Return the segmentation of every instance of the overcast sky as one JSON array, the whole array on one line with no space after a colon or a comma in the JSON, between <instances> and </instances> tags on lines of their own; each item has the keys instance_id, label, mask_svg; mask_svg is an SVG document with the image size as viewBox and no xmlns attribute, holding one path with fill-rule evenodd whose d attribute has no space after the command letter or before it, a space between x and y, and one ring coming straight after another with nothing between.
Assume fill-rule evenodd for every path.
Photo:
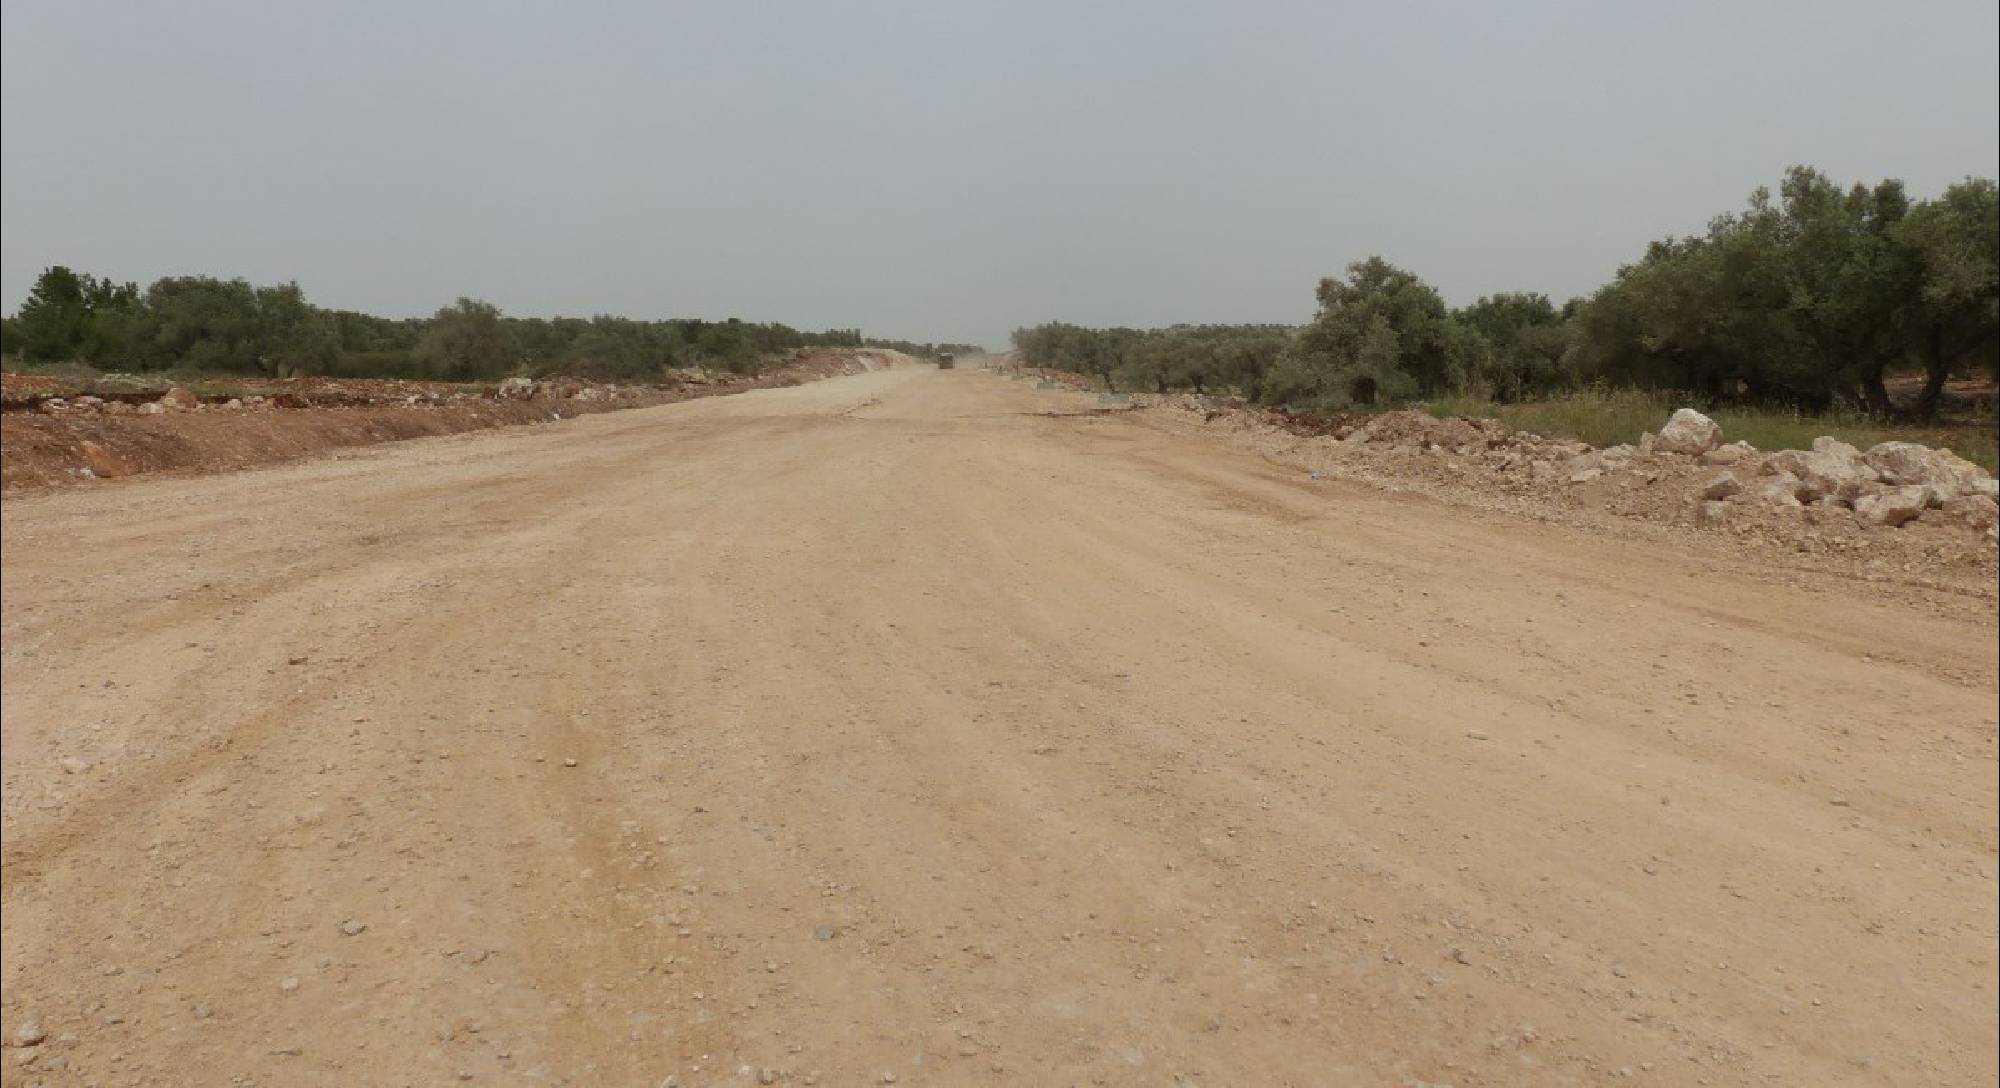
<instances>
[{"instance_id":1,"label":"overcast sky","mask_svg":"<svg viewBox=\"0 0 2000 1088\"><path fill-rule=\"evenodd\" d=\"M426 314L463 293L521 315L727 316L1002 346L1010 328L1056 318L1096 325L1308 320L1315 280L1373 252L1419 272L1456 304L1496 290L1586 293L1658 235L1692 232L1797 161L1819 165L1841 181L1898 176L1924 196L1967 174L1994 176L2000 149L2000 29L1993 0L1927 3L1595 3L1518 0L1506 4L1124 3L108 3L6 0L0 22L0 303L12 313L40 268L54 262L127 281L191 272L299 282L317 303L394 315Z\"/></svg>"}]
</instances>

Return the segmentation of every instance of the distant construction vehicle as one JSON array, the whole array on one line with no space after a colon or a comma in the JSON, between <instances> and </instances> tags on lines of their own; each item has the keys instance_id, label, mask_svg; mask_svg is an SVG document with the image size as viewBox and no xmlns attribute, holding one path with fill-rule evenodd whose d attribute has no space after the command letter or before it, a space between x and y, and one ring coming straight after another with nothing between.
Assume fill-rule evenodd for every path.
<instances>
[{"instance_id":1,"label":"distant construction vehicle","mask_svg":"<svg viewBox=\"0 0 2000 1088\"><path fill-rule=\"evenodd\" d=\"M953 369L955 364L955 357L953 353L946 352L937 354L937 364L940 369Z\"/></svg>"}]
</instances>

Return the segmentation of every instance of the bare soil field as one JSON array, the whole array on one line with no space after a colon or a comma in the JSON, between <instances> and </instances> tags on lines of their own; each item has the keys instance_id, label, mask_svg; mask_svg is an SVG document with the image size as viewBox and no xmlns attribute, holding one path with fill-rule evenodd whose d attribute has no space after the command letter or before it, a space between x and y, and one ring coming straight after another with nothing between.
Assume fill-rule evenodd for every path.
<instances>
[{"instance_id":1,"label":"bare soil field","mask_svg":"<svg viewBox=\"0 0 2000 1088\"><path fill-rule=\"evenodd\" d=\"M1303 468L1296 454L1164 412L1093 413L1094 397L963 370L898 367L800 386L368 448L234 474L127 479L11 495L1 508L3 1080L6 1085L1052 1085L1992 1085L1996 949L1996 613L1976 564L1933 577L1600 515L1545 517Z\"/></svg>"}]
</instances>

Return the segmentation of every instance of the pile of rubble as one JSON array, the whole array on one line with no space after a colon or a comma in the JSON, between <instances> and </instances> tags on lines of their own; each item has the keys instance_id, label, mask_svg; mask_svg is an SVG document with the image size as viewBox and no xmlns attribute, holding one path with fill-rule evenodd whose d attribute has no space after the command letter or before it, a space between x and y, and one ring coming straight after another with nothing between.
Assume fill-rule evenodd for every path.
<instances>
[{"instance_id":1,"label":"pile of rubble","mask_svg":"<svg viewBox=\"0 0 2000 1088\"><path fill-rule=\"evenodd\" d=\"M505 400L569 400L586 401L609 400L633 400L657 394L659 389L652 387L597 383L565 378L549 379L532 379L524 377L509 377L496 386L493 395Z\"/></svg>"},{"instance_id":2,"label":"pile of rubble","mask_svg":"<svg viewBox=\"0 0 2000 1088\"><path fill-rule=\"evenodd\" d=\"M1783 450L1767 456L1743 442L1722 445L1722 428L1692 408L1681 408L1653 442L1656 450L1695 457L1703 463L1731 466L1703 480L1695 500L1703 524L1725 523L1737 503L1756 502L1786 511L1813 507L1821 518L1852 518L1865 526L1901 526L1922 518L1966 526L1993 536L2000 525L2000 485L1986 470L1948 450L1936 450L1910 442L1883 442L1865 452L1829 436L1814 438L1811 450Z\"/></svg>"},{"instance_id":3,"label":"pile of rubble","mask_svg":"<svg viewBox=\"0 0 2000 1088\"><path fill-rule=\"evenodd\" d=\"M1600 449L1583 442L1511 429L1496 419L1440 418L1413 409L1352 416L1299 416L1212 397L1178 394L1138 397L1143 406L1173 410L1156 417L1227 434L1233 441L1321 476L1338 476L1540 518L1601 523L1604 516L1761 539L1788 549L1827 554L1902 556L1921 566L1967 562L1991 567L2000 533L2000 500L1993 475L1953 452L1906 442L1886 442L1863 451L1831 437L1821 437L1807 450L1762 451L1742 441L1726 441L1717 423L1693 409L1678 410L1660 429L1632 443Z\"/></svg>"},{"instance_id":4,"label":"pile of rubble","mask_svg":"<svg viewBox=\"0 0 2000 1088\"><path fill-rule=\"evenodd\" d=\"M1659 433L1644 435L1638 445L1621 445L1580 455L1566 462L1570 484L1586 483L1607 473L1641 471L1670 458L1711 469L1681 489L1683 504L1699 525L1722 526L1750 506L1794 514L1819 525L1848 519L1863 527L1900 527L1921 518L1981 531L1993 538L2000 523L2000 482L1977 465L1945 449L1933 449L1910 442L1884 442L1864 451L1827 435L1815 439L1810 450L1785 450L1767 454L1744 442L1723 443L1720 426L1701 413L1685 408L1676 411Z\"/></svg>"},{"instance_id":5,"label":"pile of rubble","mask_svg":"<svg viewBox=\"0 0 2000 1088\"><path fill-rule=\"evenodd\" d=\"M235 411L258 411L286 407L301 407L296 398L272 397L255 394L218 400L208 403L183 388L173 387L151 399L143 399L130 395L120 395L109 398L87 394L72 396L51 396L35 401L34 410L46 415L160 415L172 412L188 412L209 409Z\"/></svg>"}]
</instances>

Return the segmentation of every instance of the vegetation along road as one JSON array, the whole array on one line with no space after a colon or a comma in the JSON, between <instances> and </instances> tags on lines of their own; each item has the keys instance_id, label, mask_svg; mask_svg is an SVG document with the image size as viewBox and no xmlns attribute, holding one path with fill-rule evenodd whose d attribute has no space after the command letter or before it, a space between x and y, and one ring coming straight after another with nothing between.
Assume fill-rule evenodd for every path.
<instances>
[{"instance_id":1,"label":"vegetation along road","mask_svg":"<svg viewBox=\"0 0 2000 1088\"><path fill-rule=\"evenodd\" d=\"M8 501L4 509L6 1083L193 1084L1331 1084L1990 1084L1995 1061L1995 620L1986 604L1820 585L1745 564L1328 481L989 373L902 367L788 388L445 439L218 477L138 480Z\"/></svg>"}]
</instances>

